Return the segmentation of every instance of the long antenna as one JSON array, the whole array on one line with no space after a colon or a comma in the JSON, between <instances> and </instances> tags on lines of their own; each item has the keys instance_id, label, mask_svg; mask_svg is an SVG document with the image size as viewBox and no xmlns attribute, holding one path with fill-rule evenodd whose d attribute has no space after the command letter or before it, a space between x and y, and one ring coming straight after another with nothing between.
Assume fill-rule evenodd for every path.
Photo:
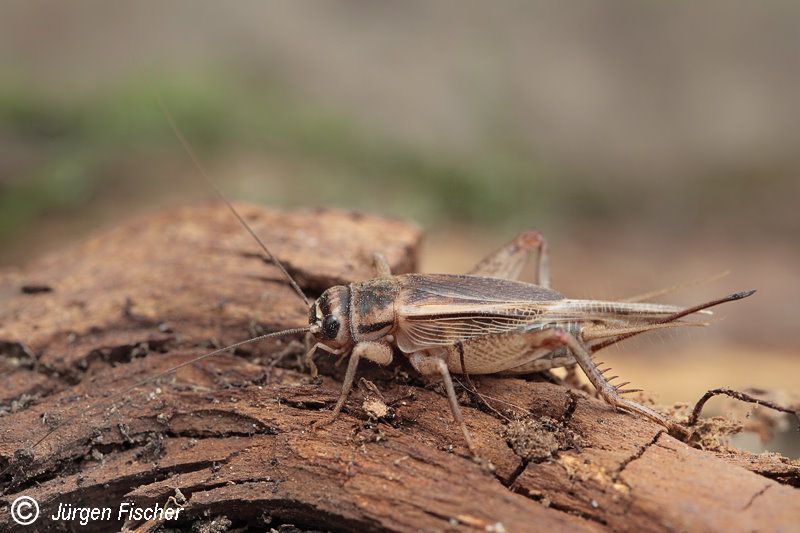
<instances>
[{"instance_id":1,"label":"long antenna","mask_svg":"<svg viewBox=\"0 0 800 533\"><path fill-rule=\"evenodd\" d=\"M118 399L127 395L138 388L168 375L180 369L202 360L232 349L248 344L269 338L307 332L310 328L296 328L270 333L235 343L212 351L188 360L163 372L147 377L128 387L109 396L100 399L79 414L71 416L49 431L32 445L28 450L33 450L59 429L81 416L95 412L97 408L111 404ZM14 466L10 464L0 474L0 478Z\"/></svg>"},{"instance_id":2,"label":"long antenna","mask_svg":"<svg viewBox=\"0 0 800 533\"><path fill-rule=\"evenodd\" d=\"M170 374L180 369L210 357L241 346L262 340L291 334L304 333L310 330L307 326L303 328L294 328L277 332L266 334L229 345L190 359L158 374L143 379L123 390L103 399L105 404L128 394L137 388L157 380Z\"/></svg>"},{"instance_id":3,"label":"long antenna","mask_svg":"<svg viewBox=\"0 0 800 533\"><path fill-rule=\"evenodd\" d=\"M628 297L621 300L623 302L644 302L660 296L696 285L710 283L721 279L731 274L731 270L726 270L711 276L686 282L675 284L671 286L657 290L647 292Z\"/></svg>"},{"instance_id":4,"label":"long antenna","mask_svg":"<svg viewBox=\"0 0 800 533\"><path fill-rule=\"evenodd\" d=\"M160 109L166 120L196 168L216 194L225 204L246 230L259 245L273 264L277 266L289 282L291 286L294 290L301 298L305 302L306 306L310 306L310 302L300 287L278 259L273 255L262 240L236 210L228 199L221 192L203 166L194 152L191 146L184 136L170 112L159 95L156 95L157 102Z\"/></svg>"},{"instance_id":5,"label":"long antenna","mask_svg":"<svg viewBox=\"0 0 800 533\"><path fill-rule=\"evenodd\" d=\"M685 309L658 321L652 324L665 324L679 319L692 314L721 304L746 298L754 294L757 290L748 290L739 292L714 300L707 302ZM645 331L637 331L618 336L593 346L592 347L592 353L611 345L644 332Z\"/></svg>"}]
</instances>

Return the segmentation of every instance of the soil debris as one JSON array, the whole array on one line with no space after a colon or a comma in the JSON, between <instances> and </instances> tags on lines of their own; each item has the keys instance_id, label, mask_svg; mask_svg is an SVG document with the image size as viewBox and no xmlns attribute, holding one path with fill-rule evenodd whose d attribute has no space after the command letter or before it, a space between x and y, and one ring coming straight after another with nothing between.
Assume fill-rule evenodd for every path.
<instances>
[{"instance_id":1,"label":"soil debris","mask_svg":"<svg viewBox=\"0 0 800 533\"><path fill-rule=\"evenodd\" d=\"M369 417L375 419L381 419L387 417L389 414L389 408L381 399L375 398L366 398L363 403L362 407Z\"/></svg>"},{"instance_id":2,"label":"soil debris","mask_svg":"<svg viewBox=\"0 0 800 533\"><path fill-rule=\"evenodd\" d=\"M192 533L223 533L229 530L233 522L225 516L218 516L209 520L195 522L192 526Z\"/></svg>"},{"instance_id":3,"label":"soil debris","mask_svg":"<svg viewBox=\"0 0 800 533\"><path fill-rule=\"evenodd\" d=\"M586 445L585 440L561 422L551 417L544 416L538 419L528 418L512 421L508 423L504 432L504 437L509 445L519 457L526 461L540 462L553 457L560 451L571 449L580 449Z\"/></svg>"}]
</instances>

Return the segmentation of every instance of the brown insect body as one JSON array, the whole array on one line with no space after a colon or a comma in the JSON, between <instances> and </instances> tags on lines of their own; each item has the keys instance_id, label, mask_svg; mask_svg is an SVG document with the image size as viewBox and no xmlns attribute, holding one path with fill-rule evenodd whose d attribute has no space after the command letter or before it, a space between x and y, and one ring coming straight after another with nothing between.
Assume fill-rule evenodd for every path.
<instances>
[{"instance_id":1,"label":"brown insect body","mask_svg":"<svg viewBox=\"0 0 800 533\"><path fill-rule=\"evenodd\" d=\"M407 355L423 350L450 355L446 359L450 372L475 374L512 373L531 373L529 361L521 364L509 355L528 359L525 347L510 346L495 358L495 364L480 364L476 358L480 350L471 350L465 359L466 367L462 367L460 360L452 357L457 343L513 332L530 332L553 328L562 328L577 336L586 328L603 338L612 337L619 326L641 323L643 331L656 320L682 310L675 306L568 299L556 291L520 281L465 275L431 274L407 274L386 278L378 278L329 289L312 305L310 325L319 327L318 341L334 350L348 350L359 343L386 340ZM562 358L549 357L533 366L540 370L576 363L575 359L561 350ZM325 327L325 319L340 323L335 335ZM553 355L560 350L550 350L544 355Z\"/></svg>"},{"instance_id":2,"label":"brown insect body","mask_svg":"<svg viewBox=\"0 0 800 533\"><path fill-rule=\"evenodd\" d=\"M317 342L308 353L310 359L317 347L334 354L350 354L350 360L339 400L334 409L332 420L341 410L351 389L358 361L362 358L384 365L391 363L395 348L408 357L412 365L423 374L440 374L445 383L454 417L460 422L468 444L473 447L452 387L450 374L520 374L579 364L603 397L614 406L641 414L671 428L673 424L659 413L621 397L625 392L610 384L591 357L593 351L634 334L665 326L698 325L703 323L679 321L685 313L706 312L703 306L687 311L679 307L641 302L614 302L569 299L548 287L545 240L536 231L524 233L480 263L470 275L430 274L408 274L391 276L384 260L377 255L376 266L381 277L328 289L311 307L309 331ZM538 285L516 280L528 255L535 250L539 251Z\"/></svg>"}]
</instances>

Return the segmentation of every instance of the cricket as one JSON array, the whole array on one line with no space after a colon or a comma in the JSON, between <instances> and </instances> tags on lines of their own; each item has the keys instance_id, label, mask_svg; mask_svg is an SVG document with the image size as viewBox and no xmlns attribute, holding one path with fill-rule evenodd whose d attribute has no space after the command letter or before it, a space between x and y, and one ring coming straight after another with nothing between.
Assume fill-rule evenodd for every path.
<instances>
[{"instance_id":1,"label":"cricket","mask_svg":"<svg viewBox=\"0 0 800 533\"><path fill-rule=\"evenodd\" d=\"M619 376L605 377L610 368L601 369L592 356L598 350L634 335L660 328L692 324L679 321L683 317L702 312L715 305L748 297L754 290L741 292L687 309L660 304L569 299L549 287L546 241L537 231L527 231L480 262L467 275L427 274L392 275L381 255L375 257L376 279L328 289L310 308L309 332L315 342L308 355L319 349L334 355L349 355L342 391L331 415L332 420L339 414L351 390L359 362L363 359L382 365L389 365L397 348L420 374L439 377L443 380L454 419L460 426L469 449L475 455L477 451L461 413L450 374L526 374L577 364L604 400L612 406L650 419L673 431L677 426L655 410L622 397L638 389L622 389L629 383L611 384ZM538 279L534 285L516 280L529 254L538 252Z\"/></svg>"}]
</instances>

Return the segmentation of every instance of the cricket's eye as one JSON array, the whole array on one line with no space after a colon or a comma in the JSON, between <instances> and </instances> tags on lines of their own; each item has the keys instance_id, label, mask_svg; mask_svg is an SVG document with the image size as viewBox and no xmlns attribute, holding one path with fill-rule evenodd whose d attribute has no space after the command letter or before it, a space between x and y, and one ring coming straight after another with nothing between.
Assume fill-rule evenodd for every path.
<instances>
[{"instance_id":1,"label":"cricket's eye","mask_svg":"<svg viewBox=\"0 0 800 533\"><path fill-rule=\"evenodd\" d=\"M313 324L317 323L318 319L316 312L316 303L312 303L310 307L309 314L309 324Z\"/></svg>"},{"instance_id":2,"label":"cricket's eye","mask_svg":"<svg viewBox=\"0 0 800 533\"><path fill-rule=\"evenodd\" d=\"M335 339L338 333L340 325L339 320L333 315L331 314L324 317L322 324L322 334L324 338L331 339Z\"/></svg>"}]
</instances>

